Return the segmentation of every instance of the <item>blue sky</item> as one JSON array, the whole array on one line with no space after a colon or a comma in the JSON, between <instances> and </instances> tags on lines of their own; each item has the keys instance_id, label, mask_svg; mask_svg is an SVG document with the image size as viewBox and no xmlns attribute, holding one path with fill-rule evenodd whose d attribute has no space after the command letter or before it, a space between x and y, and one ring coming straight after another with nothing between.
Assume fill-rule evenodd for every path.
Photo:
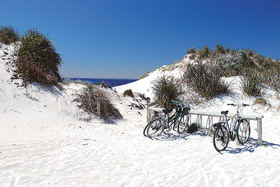
<instances>
[{"instance_id":1,"label":"blue sky","mask_svg":"<svg viewBox=\"0 0 280 187\"><path fill-rule=\"evenodd\" d=\"M188 48L193 47L198 48L207 45L213 49L218 44L234 49L245 48L250 48L265 56L280 59L280 0L274 0L154 0L62 0L0 0L0 25L11 25L22 33L32 28L36 28L43 33L48 35L55 42L55 46L62 57L63 61L60 71L63 77L95 78L139 78L148 71L152 71L161 66L172 63L183 58Z\"/></svg>"}]
</instances>

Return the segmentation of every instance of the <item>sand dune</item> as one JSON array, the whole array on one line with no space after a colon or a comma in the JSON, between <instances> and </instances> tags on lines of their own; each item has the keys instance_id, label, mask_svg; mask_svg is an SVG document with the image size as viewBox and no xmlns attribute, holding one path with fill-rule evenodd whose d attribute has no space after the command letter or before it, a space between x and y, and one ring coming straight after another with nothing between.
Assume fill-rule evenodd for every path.
<instances>
[{"instance_id":1,"label":"sand dune","mask_svg":"<svg viewBox=\"0 0 280 187\"><path fill-rule=\"evenodd\" d=\"M26 88L19 87L10 80L11 74L7 72L5 64L7 60L0 59L0 149L0 186L258 186L280 186L280 128L279 124L280 118L277 108L279 103L271 91L271 96L267 98L273 106L269 110L256 106L252 106L244 111L244 113L258 112L264 114L263 125L263 135L264 145L260 147L257 143L256 123L252 121L252 139L243 146L231 141L226 151L219 153L214 149L211 136L206 136L199 132L192 135L188 134L180 135L174 132L169 136L164 136L154 139L146 138L141 134L146 124L146 110L132 109L128 106L134 100L121 96L122 90L137 87L142 84L153 81L148 77L138 82L124 86L120 89L116 88L120 94L109 91L113 102L123 115L123 119L108 124L94 115L90 121L81 120L89 116L79 109L73 101L75 94L80 92L83 86L78 84L64 85L64 91L59 91L55 89L47 90L37 85L31 85ZM241 92L237 91L234 98L227 97L214 101L206 106L194 106L199 109L217 111L227 108L226 103L237 98L241 101L252 103L252 99L242 96ZM0 50L0 56L4 55L3 50L8 46L3 46ZM146 90L151 88L145 85ZM235 86L239 86L237 80Z\"/></svg>"}]
</instances>

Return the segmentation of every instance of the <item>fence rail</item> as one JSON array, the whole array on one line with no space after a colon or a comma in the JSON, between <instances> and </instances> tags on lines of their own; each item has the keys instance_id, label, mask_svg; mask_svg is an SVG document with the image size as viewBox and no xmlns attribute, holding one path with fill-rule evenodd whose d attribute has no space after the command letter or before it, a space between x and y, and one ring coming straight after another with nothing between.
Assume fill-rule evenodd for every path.
<instances>
[{"instance_id":1,"label":"fence rail","mask_svg":"<svg viewBox=\"0 0 280 187\"><path fill-rule=\"evenodd\" d=\"M202 128L202 120L203 122L202 116L207 116L206 127L204 127L209 129L212 126L213 122L213 117L223 117L223 115L221 113L217 112L213 112L194 110L190 110L189 114L191 115L195 115L197 116L196 121ZM257 122L258 141L258 145L262 145L262 120L263 116L260 114L252 115L242 114L241 117L250 120L256 120ZM152 118L155 114L155 112L160 113L161 113L163 108L161 108L147 107L147 123L149 123L152 119ZM228 117L232 117L235 115L232 113L230 113L229 112Z\"/></svg>"}]
</instances>

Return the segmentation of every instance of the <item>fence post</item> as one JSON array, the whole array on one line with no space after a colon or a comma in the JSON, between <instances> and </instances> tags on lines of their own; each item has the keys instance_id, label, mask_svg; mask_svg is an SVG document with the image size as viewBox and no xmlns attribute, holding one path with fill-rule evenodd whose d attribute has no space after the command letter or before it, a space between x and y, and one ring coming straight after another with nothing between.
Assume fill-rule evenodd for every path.
<instances>
[{"instance_id":1,"label":"fence post","mask_svg":"<svg viewBox=\"0 0 280 187\"><path fill-rule=\"evenodd\" d=\"M147 106L147 118L146 116L147 120L147 125L149 122L149 106Z\"/></svg>"},{"instance_id":2,"label":"fence post","mask_svg":"<svg viewBox=\"0 0 280 187\"><path fill-rule=\"evenodd\" d=\"M260 118L258 118L257 121L258 136L258 144L261 145L262 145L262 119Z\"/></svg>"},{"instance_id":3,"label":"fence post","mask_svg":"<svg viewBox=\"0 0 280 187\"><path fill-rule=\"evenodd\" d=\"M97 114L99 117L101 113L100 108L100 102L97 102Z\"/></svg>"}]
</instances>

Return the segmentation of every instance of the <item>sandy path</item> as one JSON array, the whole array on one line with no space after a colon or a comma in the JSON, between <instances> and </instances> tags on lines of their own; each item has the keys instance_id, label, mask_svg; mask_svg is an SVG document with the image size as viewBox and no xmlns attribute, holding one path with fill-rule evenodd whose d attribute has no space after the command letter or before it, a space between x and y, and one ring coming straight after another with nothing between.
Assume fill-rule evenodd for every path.
<instances>
[{"instance_id":1,"label":"sandy path","mask_svg":"<svg viewBox=\"0 0 280 187\"><path fill-rule=\"evenodd\" d=\"M279 145L271 145L259 147L254 139L249 143L244 146L237 145L235 142L231 142L227 151L222 154L217 153L213 147L211 137L198 134L189 136L190 135L179 137L175 132L173 137L154 140L149 139L142 136L141 127L135 127L127 131L130 125L126 122L117 126L113 125L106 125L94 127L84 126L78 130L76 138L65 138L48 141L34 141L0 145L0 183L8 185L13 184L17 186L29 184L32 185L72 185L115 186L229 186L236 186L273 185L280 184L280 161L279 156L280 150Z\"/></svg>"}]
</instances>

